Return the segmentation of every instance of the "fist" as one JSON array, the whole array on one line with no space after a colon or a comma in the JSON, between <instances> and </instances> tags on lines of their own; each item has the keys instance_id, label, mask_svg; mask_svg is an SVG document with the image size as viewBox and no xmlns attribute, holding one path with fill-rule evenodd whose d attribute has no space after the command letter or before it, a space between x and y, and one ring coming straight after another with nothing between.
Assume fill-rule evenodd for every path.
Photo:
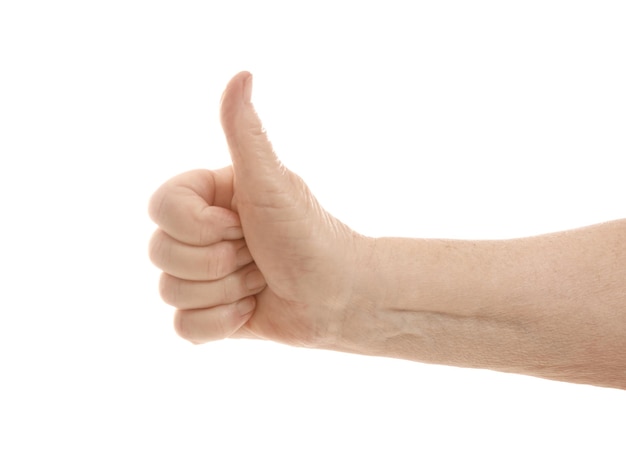
<instances>
[{"instance_id":1,"label":"fist","mask_svg":"<svg viewBox=\"0 0 626 464\"><path fill-rule=\"evenodd\" d=\"M150 256L154 264L163 270L160 285L162 299L176 307L175 328L182 337L196 343L231 337L261 338L299 346L330 346L346 329L355 294L364 290L359 276L372 241L354 232L323 209L301 179L282 165L276 156L251 102L252 75L244 72L234 77L225 90L221 104L221 121L231 154L232 166L214 171L192 171L173 178L157 190L150 201L149 214L158 227L150 243Z\"/></svg>"}]
</instances>

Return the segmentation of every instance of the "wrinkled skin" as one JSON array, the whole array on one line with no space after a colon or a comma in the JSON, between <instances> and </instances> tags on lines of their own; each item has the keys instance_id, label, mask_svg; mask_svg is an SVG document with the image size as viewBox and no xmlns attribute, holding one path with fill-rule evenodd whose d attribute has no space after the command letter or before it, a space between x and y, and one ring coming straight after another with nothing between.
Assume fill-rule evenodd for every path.
<instances>
[{"instance_id":1,"label":"wrinkled skin","mask_svg":"<svg viewBox=\"0 0 626 464\"><path fill-rule=\"evenodd\" d=\"M213 171L192 171L173 178L156 191L150 202L150 215L159 227L151 241L150 254L152 261L164 271L160 287L164 300L176 307L175 328L182 337L196 343L231 337L261 338L299 346L316 346L338 336L345 324L346 310L358 285L356 272L368 239L357 234L324 210L301 179L282 165L274 153L250 100L252 77L244 72L234 77L225 89L221 104L221 119L233 162L232 166Z\"/></svg>"}]
</instances>

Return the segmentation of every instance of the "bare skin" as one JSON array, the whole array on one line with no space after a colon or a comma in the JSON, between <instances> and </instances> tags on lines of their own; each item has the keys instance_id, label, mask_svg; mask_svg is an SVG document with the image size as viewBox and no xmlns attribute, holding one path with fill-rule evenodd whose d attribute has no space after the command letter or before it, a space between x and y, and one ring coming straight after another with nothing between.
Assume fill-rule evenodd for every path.
<instances>
[{"instance_id":1,"label":"bare skin","mask_svg":"<svg viewBox=\"0 0 626 464\"><path fill-rule=\"evenodd\" d=\"M163 272L159 286L163 300L177 308L174 325L180 336L196 344L226 338L253 338L271 340L286 344L525 374L557 380L626 389L626 219L543 236L501 241L462 241L364 237L324 211L301 178L284 167L274 153L251 102L251 76L244 72L234 77L225 89L221 105L221 121L231 151L232 165L216 171L196 170L174 177L157 190L150 201L149 214L158 226L150 244L150 258Z\"/></svg>"}]
</instances>

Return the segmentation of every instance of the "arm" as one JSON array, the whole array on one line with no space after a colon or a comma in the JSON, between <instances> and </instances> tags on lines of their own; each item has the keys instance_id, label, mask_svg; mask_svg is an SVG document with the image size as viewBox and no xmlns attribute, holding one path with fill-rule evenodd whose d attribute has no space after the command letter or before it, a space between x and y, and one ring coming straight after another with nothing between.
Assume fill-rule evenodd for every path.
<instances>
[{"instance_id":1,"label":"arm","mask_svg":"<svg viewBox=\"0 0 626 464\"><path fill-rule=\"evenodd\" d=\"M152 197L149 213L159 227L151 240L150 257L163 272L160 287L163 300L177 308L173 324L182 337L196 344L229 337L271 340L296 346L329 349L459 366L482 368L626 389L626 220L566 232L521 239L497 241L461 241L363 237L327 213L316 200L303 181L279 162L251 102L251 75L242 72L231 80L222 98L221 118L233 165L217 171L195 171L177 176L163 185Z\"/></svg>"},{"instance_id":2,"label":"arm","mask_svg":"<svg viewBox=\"0 0 626 464\"><path fill-rule=\"evenodd\" d=\"M366 269L370 270L356 294L345 326L330 348L367 354L396 357L424 362L499 370L565 381L626 388L626 221L622 220L570 231L520 239L496 241L461 241L384 238L373 240L369 247Z\"/></svg>"}]
</instances>

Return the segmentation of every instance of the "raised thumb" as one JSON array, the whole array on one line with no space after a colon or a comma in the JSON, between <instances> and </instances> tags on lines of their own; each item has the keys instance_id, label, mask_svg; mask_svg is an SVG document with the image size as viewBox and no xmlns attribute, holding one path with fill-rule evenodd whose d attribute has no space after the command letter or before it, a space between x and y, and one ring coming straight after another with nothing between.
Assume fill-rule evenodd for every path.
<instances>
[{"instance_id":1,"label":"raised thumb","mask_svg":"<svg viewBox=\"0 0 626 464\"><path fill-rule=\"evenodd\" d=\"M238 201L254 204L261 204L275 206L281 206L290 195L290 184L287 173L276 156L259 117L256 112L251 102L252 84L252 75L244 71L234 76L228 84L222 96L220 112L222 126L226 137L234 169Z\"/></svg>"}]
</instances>

